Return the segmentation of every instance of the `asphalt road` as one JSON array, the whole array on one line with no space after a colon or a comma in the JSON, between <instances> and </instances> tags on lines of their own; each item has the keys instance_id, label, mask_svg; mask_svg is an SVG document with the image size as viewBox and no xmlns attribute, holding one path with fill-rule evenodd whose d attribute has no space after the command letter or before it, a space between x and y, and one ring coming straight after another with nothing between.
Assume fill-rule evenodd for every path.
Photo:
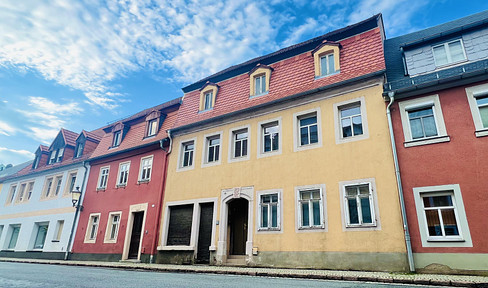
<instances>
[{"instance_id":1,"label":"asphalt road","mask_svg":"<svg viewBox=\"0 0 488 288\"><path fill-rule=\"evenodd\" d=\"M168 273L100 268L56 265L35 264L0 262L0 288L29 288L34 287L38 288L65 287L101 287L105 288L112 287L122 288L129 287L224 287L254 288L287 287L293 288L306 287L354 287L367 288L378 287L382 288L393 287L398 288L417 287L430 287L428 286L415 286L357 282L313 280L259 277L230 275Z\"/></svg>"}]
</instances>

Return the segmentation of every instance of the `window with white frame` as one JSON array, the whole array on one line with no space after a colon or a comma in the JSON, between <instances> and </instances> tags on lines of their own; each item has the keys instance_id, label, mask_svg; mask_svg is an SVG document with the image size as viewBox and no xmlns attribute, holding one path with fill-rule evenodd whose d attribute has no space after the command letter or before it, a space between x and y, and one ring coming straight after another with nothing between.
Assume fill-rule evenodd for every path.
<instances>
[{"instance_id":1,"label":"window with white frame","mask_svg":"<svg viewBox=\"0 0 488 288\"><path fill-rule=\"evenodd\" d=\"M280 198L280 193L276 192L267 192L259 194L259 224L258 231L269 231L280 230L281 217Z\"/></svg>"},{"instance_id":2,"label":"window with white frame","mask_svg":"<svg viewBox=\"0 0 488 288\"><path fill-rule=\"evenodd\" d=\"M248 128L244 128L238 130L232 131L232 158L238 158L245 157L248 155L248 151L249 147L248 148L249 140L248 142L249 135Z\"/></svg>"},{"instance_id":3,"label":"window with white frame","mask_svg":"<svg viewBox=\"0 0 488 288\"><path fill-rule=\"evenodd\" d=\"M264 93L266 92L266 76L265 74L261 74L254 77L255 93L255 95L265 94Z\"/></svg>"},{"instance_id":4,"label":"window with white frame","mask_svg":"<svg viewBox=\"0 0 488 288\"><path fill-rule=\"evenodd\" d=\"M203 110L209 110L213 108L213 91L209 91L204 94L204 100L203 98L204 104Z\"/></svg>"},{"instance_id":5,"label":"window with white frame","mask_svg":"<svg viewBox=\"0 0 488 288\"><path fill-rule=\"evenodd\" d=\"M149 120L147 124L147 137L148 137L156 135L156 134L158 130L158 120L157 118L155 119Z\"/></svg>"},{"instance_id":6,"label":"window with white frame","mask_svg":"<svg viewBox=\"0 0 488 288\"><path fill-rule=\"evenodd\" d=\"M262 125L262 152L265 153L276 151L278 151L280 147L280 140L279 142L280 132L278 120L273 122L265 124Z\"/></svg>"},{"instance_id":7,"label":"window with white frame","mask_svg":"<svg viewBox=\"0 0 488 288\"><path fill-rule=\"evenodd\" d=\"M318 143L319 139L318 124L317 118L317 114L315 111L314 113L298 116L299 140L300 138L299 145L302 146L309 145Z\"/></svg>"},{"instance_id":8,"label":"window with white frame","mask_svg":"<svg viewBox=\"0 0 488 288\"><path fill-rule=\"evenodd\" d=\"M130 162L119 163L119 170L117 182L117 186L123 186L127 185L129 173L130 166Z\"/></svg>"},{"instance_id":9,"label":"window with white frame","mask_svg":"<svg viewBox=\"0 0 488 288\"><path fill-rule=\"evenodd\" d=\"M13 203L13 202L15 198L15 194L17 187L17 185L11 185L9 190L9 194L8 195L6 204L8 205L9 204Z\"/></svg>"},{"instance_id":10,"label":"window with white frame","mask_svg":"<svg viewBox=\"0 0 488 288\"><path fill-rule=\"evenodd\" d=\"M356 185L344 185L344 202L346 221L346 227L376 226L376 221L374 205L373 194L371 183L364 183Z\"/></svg>"},{"instance_id":11,"label":"window with white frame","mask_svg":"<svg viewBox=\"0 0 488 288\"><path fill-rule=\"evenodd\" d=\"M460 187L458 184L445 185L425 187L417 187L413 188L415 203L416 207L420 233L423 247L472 247L472 243L468 224L462 198Z\"/></svg>"},{"instance_id":12,"label":"window with white frame","mask_svg":"<svg viewBox=\"0 0 488 288\"><path fill-rule=\"evenodd\" d=\"M27 184L26 196L26 200L25 201L31 200L30 199L32 196L34 184L36 182L32 181Z\"/></svg>"},{"instance_id":13,"label":"window with white frame","mask_svg":"<svg viewBox=\"0 0 488 288\"><path fill-rule=\"evenodd\" d=\"M113 138L112 147L116 147L120 145L121 139L121 131L115 131L113 134Z\"/></svg>"},{"instance_id":14,"label":"window with white frame","mask_svg":"<svg viewBox=\"0 0 488 288\"><path fill-rule=\"evenodd\" d=\"M145 157L141 159L141 165L140 170L139 181L149 181L151 177L152 166L153 160L153 156L148 156L150 157Z\"/></svg>"},{"instance_id":15,"label":"window with white frame","mask_svg":"<svg viewBox=\"0 0 488 288\"><path fill-rule=\"evenodd\" d=\"M77 142L76 151L75 158L78 158L82 156L83 154L84 147L84 143L79 142L78 144Z\"/></svg>"},{"instance_id":16,"label":"window with white frame","mask_svg":"<svg viewBox=\"0 0 488 288\"><path fill-rule=\"evenodd\" d=\"M194 140L182 143L181 148L181 160L180 167L183 168L189 167L193 166L194 148Z\"/></svg>"},{"instance_id":17,"label":"window with white frame","mask_svg":"<svg viewBox=\"0 0 488 288\"><path fill-rule=\"evenodd\" d=\"M104 242L113 243L115 243L117 240L121 217L121 212L112 212L111 214L110 212L106 230Z\"/></svg>"},{"instance_id":18,"label":"window with white frame","mask_svg":"<svg viewBox=\"0 0 488 288\"><path fill-rule=\"evenodd\" d=\"M215 135L204 138L206 139L206 147L205 152L206 154L204 158L205 159L205 163L214 163L219 162L220 156L220 139L221 139L220 135Z\"/></svg>"},{"instance_id":19,"label":"window with white frame","mask_svg":"<svg viewBox=\"0 0 488 288\"><path fill-rule=\"evenodd\" d=\"M98 182L98 189L104 189L107 187L107 183L109 174L109 166L105 166L107 167L102 167L100 168L100 172Z\"/></svg>"},{"instance_id":20,"label":"window with white frame","mask_svg":"<svg viewBox=\"0 0 488 288\"><path fill-rule=\"evenodd\" d=\"M355 104L345 106L339 108L340 118L341 133L342 138L357 136L363 134L363 123L361 113L361 107L360 103L353 103Z\"/></svg>"},{"instance_id":21,"label":"window with white frame","mask_svg":"<svg viewBox=\"0 0 488 288\"><path fill-rule=\"evenodd\" d=\"M296 189L297 193L298 211L298 229L308 229L323 228L325 227L324 210L324 199L323 192L324 188L322 186L299 187Z\"/></svg>"},{"instance_id":22,"label":"window with white frame","mask_svg":"<svg viewBox=\"0 0 488 288\"><path fill-rule=\"evenodd\" d=\"M73 172L69 172L66 185L65 188L64 195L69 195L75 188L77 176L77 171L71 171Z\"/></svg>"},{"instance_id":23,"label":"window with white frame","mask_svg":"<svg viewBox=\"0 0 488 288\"><path fill-rule=\"evenodd\" d=\"M456 40L445 43L438 45L432 47L433 55L434 55L435 63L437 67L451 64L459 62L466 60L466 57L463 45L461 39Z\"/></svg>"},{"instance_id":24,"label":"window with white frame","mask_svg":"<svg viewBox=\"0 0 488 288\"><path fill-rule=\"evenodd\" d=\"M17 203L20 202L24 201L25 192L27 184L28 183L23 183L20 185L19 192L17 195L17 199L16 201Z\"/></svg>"},{"instance_id":25,"label":"window with white frame","mask_svg":"<svg viewBox=\"0 0 488 288\"><path fill-rule=\"evenodd\" d=\"M98 231L100 218L100 213L95 213L97 214L90 214L90 216L87 227L86 232L85 239L85 243L95 243Z\"/></svg>"},{"instance_id":26,"label":"window with white frame","mask_svg":"<svg viewBox=\"0 0 488 288\"><path fill-rule=\"evenodd\" d=\"M58 149L57 157L57 161L55 162L61 162L61 161L63 157L64 152L64 148L59 148L61 149Z\"/></svg>"},{"instance_id":27,"label":"window with white frame","mask_svg":"<svg viewBox=\"0 0 488 288\"><path fill-rule=\"evenodd\" d=\"M52 242L59 242L61 238L63 229L64 227L64 220L58 220L56 226L56 228Z\"/></svg>"},{"instance_id":28,"label":"window with white frame","mask_svg":"<svg viewBox=\"0 0 488 288\"><path fill-rule=\"evenodd\" d=\"M332 52L331 54L321 55L320 58L320 68L321 76L331 75L332 74L336 72L335 70L334 55Z\"/></svg>"},{"instance_id":29,"label":"window with white frame","mask_svg":"<svg viewBox=\"0 0 488 288\"><path fill-rule=\"evenodd\" d=\"M54 177L50 177L48 178L47 178L44 186L44 190L43 192L44 198L45 198L49 197L52 193L53 187Z\"/></svg>"},{"instance_id":30,"label":"window with white frame","mask_svg":"<svg viewBox=\"0 0 488 288\"><path fill-rule=\"evenodd\" d=\"M49 164L52 164L56 162L56 152L58 151L54 150L50 152Z\"/></svg>"},{"instance_id":31,"label":"window with white frame","mask_svg":"<svg viewBox=\"0 0 488 288\"><path fill-rule=\"evenodd\" d=\"M62 174L61 176L57 176L56 175L54 184L56 185L55 187L54 194L51 196L58 196L61 189L62 178Z\"/></svg>"},{"instance_id":32,"label":"window with white frame","mask_svg":"<svg viewBox=\"0 0 488 288\"><path fill-rule=\"evenodd\" d=\"M7 247L7 249L11 250L15 249L20 231L21 225L10 225L10 229L11 231L9 241Z\"/></svg>"},{"instance_id":33,"label":"window with white frame","mask_svg":"<svg viewBox=\"0 0 488 288\"><path fill-rule=\"evenodd\" d=\"M488 84L484 84L466 88L466 92L468 100L476 131L475 132L476 137L487 136L488 134Z\"/></svg>"},{"instance_id":34,"label":"window with white frame","mask_svg":"<svg viewBox=\"0 0 488 288\"><path fill-rule=\"evenodd\" d=\"M404 147L406 147L429 144L441 142L445 142L450 140L447 134L444 122L438 95L434 95L407 100L399 102L399 107L405 139Z\"/></svg>"},{"instance_id":35,"label":"window with white frame","mask_svg":"<svg viewBox=\"0 0 488 288\"><path fill-rule=\"evenodd\" d=\"M44 247L46 237L48 229L48 223L36 223L37 230L34 244L33 249L43 249Z\"/></svg>"}]
</instances>

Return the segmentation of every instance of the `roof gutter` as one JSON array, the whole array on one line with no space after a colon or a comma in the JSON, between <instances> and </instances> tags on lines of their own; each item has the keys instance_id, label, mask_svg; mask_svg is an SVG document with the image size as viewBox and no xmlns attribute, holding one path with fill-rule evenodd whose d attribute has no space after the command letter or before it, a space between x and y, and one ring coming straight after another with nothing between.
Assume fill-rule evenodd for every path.
<instances>
[{"instance_id":1,"label":"roof gutter","mask_svg":"<svg viewBox=\"0 0 488 288\"><path fill-rule=\"evenodd\" d=\"M388 94L390 101L387 107L386 111L388 122L391 143L393 154L396 178L401 208L402 219L403 221L404 234L407 252L407 256L410 272L415 272L415 268L412 250L407 218L406 216L405 201L404 203L403 191L399 166L396 147L396 144L394 136L392 123L390 109L394 101L395 92L389 92Z\"/></svg>"}]
</instances>

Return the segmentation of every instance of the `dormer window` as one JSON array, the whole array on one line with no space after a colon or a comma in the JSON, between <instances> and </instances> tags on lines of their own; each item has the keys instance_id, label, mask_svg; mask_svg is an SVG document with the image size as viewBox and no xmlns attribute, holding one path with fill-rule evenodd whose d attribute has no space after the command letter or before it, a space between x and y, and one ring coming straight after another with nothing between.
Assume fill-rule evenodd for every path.
<instances>
[{"instance_id":1,"label":"dormer window","mask_svg":"<svg viewBox=\"0 0 488 288\"><path fill-rule=\"evenodd\" d=\"M158 119L153 119L148 121L148 126L147 137L156 135L158 128L157 130Z\"/></svg>"},{"instance_id":2,"label":"dormer window","mask_svg":"<svg viewBox=\"0 0 488 288\"><path fill-rule=\"evenodd\" d=\"M57 157L57 161L55 162L61 162L61 161L63 157L64 152L64 148L59 148L61 149L58 149Z\"/></svg>"},{"instance_id":3,"label":"dormer window","mask_svg":"<svg viewBox=\"0 0 488 288\"><path fill-rule=\"evenodd\" d=\"M324 41L317 47L311 52L314 58L315 78L320 78L325 77L336 74L340 72L340 61L339 63L340 55L340 49L341 47L339 43L328 41Z\"/></svg>"},{"instance_id":4,"label":"dormer window","mask_svg":"<svg viewBox=\"0 0 488 288\"><path fill-rule=\"evenodd\" d=\"M121 131L119 130L120 131L115 131L113 134L113 141L112 146L114 147L118 147L120 145L121 139Z\"/></svg>"},{"instance_id":5,"label":"dormer window","mask_svg":"<svg viewBox=\"0 0 488 288\"><path fill-rule=\"evenodd\" d=\"M461 39L445 43L432 47L435 63L437 67L451 64L459 62L466 60L466 57L463 45Z\"/></svg>"},{"instance_id":6,"label":"dormer window","mask_svg":"<svg viewBox=\"0 0 488 288\"><path fill-rule=\"evenodd\" d=\"M41 156L39 155L38 154L35 158L35 160L34 160L32 168L35 169L37 169L38 168Z\"/></svg>"},{"instance_id":7,"label":"dormer window","mask_svg":"<svg viewBox=\"0 0 488 288\"><path fill-rule=\"evenodd\" d=\"M274 70L269 66L261 64L257 64L249 73L250 77L250 97L260 96L268 93L270 85L271 72Z\"/></svg>"},{"instance_id":8,"label":"dormer window","mask_svg":"<svg viewBox=\"0 0 488 288\"><path fill-rule=\"evenodd\" d=\"M83 155L83 151L84 147L83 143L77 143L76 150L75 158L79 158L80 157Z\"/></svg>"},{"instance_id":9,"label":"dormer window","mask_svg":"<svg viewBox=\"0 0 488 288\"><path fill-rule=\"evenodd\" d=\"M205 111L212 110L215 104L215 102L218 91L219 86L215 84L210 82L206 82L204 86L200 89L200 100L199 111Z\"/></svg>"},{"instance_id":10,"label":"dormer window","mask_svg":"<svg viewBox=\"0 0 488 288\"><path fill-rule=\"evenodd\" d=\"M56 157L56 150L52 150L54 151L51 151L49 162L49 164L51 164L55 163Z\"/></svg>"}]
</instances>

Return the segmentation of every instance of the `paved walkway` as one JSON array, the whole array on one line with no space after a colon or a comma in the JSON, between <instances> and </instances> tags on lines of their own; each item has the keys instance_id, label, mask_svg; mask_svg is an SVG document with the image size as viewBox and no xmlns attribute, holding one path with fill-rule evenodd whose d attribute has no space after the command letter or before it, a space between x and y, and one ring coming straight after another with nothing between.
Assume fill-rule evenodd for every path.
<instances>
[{"instance_id":1,"label":"paved walkway","mask_svg":"<svg viewBox=\"0 0 488 288\"><path fill-rule=\"evenodd\" d=\"M71 261L9 258L0 258L0 262L10 262L33 263L57 265L66 265L81 266L100 267L122 269L134 269L164 272L197 273L227 274L256 276L277 277L300 278L312 279L358 281L394 283L447 286L488 288L488 277L476 276L450 275L424 274L404 274L398 273L376 272L347 271L327 270L297 269L259 268L243 267L218 266L198 265L178 265L154 264L123 262Z\"/></svg>"}]
</instances>

